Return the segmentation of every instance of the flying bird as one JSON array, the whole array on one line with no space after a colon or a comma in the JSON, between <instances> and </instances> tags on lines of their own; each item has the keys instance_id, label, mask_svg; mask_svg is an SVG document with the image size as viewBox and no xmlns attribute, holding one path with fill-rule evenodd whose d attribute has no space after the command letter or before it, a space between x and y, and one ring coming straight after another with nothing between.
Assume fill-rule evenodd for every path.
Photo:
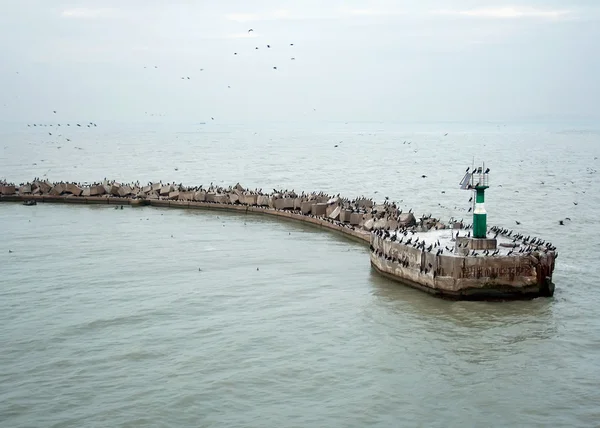
<instances>
[{"instance_id":1,"label":"flying bird","mask_svg":"<svg viewBox=\"0 0 600 428\"><path fill-rule=\"evenodd\" d=\"M249 29L248 32L249 33L255 31L253 29Z\"/></svg>"}]
</instances>

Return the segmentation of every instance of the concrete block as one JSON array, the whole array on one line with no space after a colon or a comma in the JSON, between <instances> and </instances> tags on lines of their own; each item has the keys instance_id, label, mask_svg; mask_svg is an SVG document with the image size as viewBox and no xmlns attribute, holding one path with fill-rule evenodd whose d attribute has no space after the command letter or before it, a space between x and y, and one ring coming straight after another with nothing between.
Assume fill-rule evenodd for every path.
<instances>
[{"instance_id":1,"label":"concrete block","mask_svg":"<svg viewBox=\"0 0 600 428\"><path fill-rule=\"evenodd\" d=\"M160 199L159 198L159 195L157 191L151 191L151 192L147 194L147 199L156 200Z\"/></svg>"},{"instance_id":2,"label":"concrete block","mask_svg":"<svg viewBox=\"0 0 600 428\"><path fill-rule=\"evenodd\" d=\"M337 208L337 205L331 204L327 204L325 215L328 216Z\"/></svg>"},{"instance_id":3,"label":"concrete block","mask_svg":"<svg viewBox=\"0 0 600 428\"><path fill-rule=\"evenodd\" d=\"M348 209L342 209L340 212L340 221L346 223L350 222L352 211Z\"/></svg>"},{"instance_id":4,"label":"concrete block","mask_svg":"<svg viewBox=\"0 0 600 428\"><path fill-rule=\"evenodd\" d=\"M150 193L148 192L152 191L152 186L148 186L150 185L142 187L141 191L144 193Z\"/></svg>"},{"instance_id":5,"label":"concrete block","mask_svg":"<svg viewBox=\"0 0 600 428\"><path fill-rule=\"evenodd\" d=\"M91 191L90 187L84 187L82 191L82 196L85 197L89 197L91 192Z\"/></svg>"},{"instance_id":6,"label":"concrete block","mask_svg":"<svg viewBox=\"0 0 600 428\"><path fill-rule=\"evenodd\" d=\"M207 192L205 195L205 201L208 202L215 202L215 198L216 194L212 192Z\"/></svg>"},{"instance_id":7,"label":"concrete block","mask_svg":"<svg viewBox=\"0 0 600 428\"><path fill-rule=\"evenodd\" d=\"M295 205L295 199L290 197L287 197L283 199L283 209L289 210L293 210Z\"/></svg>"},{"instance_id":8,"label":"concrete block","mask_svg":"<svg viewBox=\"0 0 600 428\"><path fill-rule=\"evenodd\" d=\"M350 221L349 221L351 225L358 225L362 222L363 218L363 214L357 213L352 213L350 216Z\"/></svg>"},{"instance_id":9,"label":"concrete block","mask_svg":"<svg viewBox=\"0 0 600 428\"><path fill-rule=\"evenodd\" d=\"M162 187L162 184L160 183L155 183L151 185L151 191L155 191L159 192Z\"/></svg>"},{"instance_id":10,"label":"concrete block","mask_svg":"<svg viewBox=\"0 0 600 428\"><path fill-rule=\"evenodd\" d=\"M54 196L58 196L64 193L66 189L66 187L64 184L60 183L58 183L50 190L49 194Z\"/></svg>"},{"instance_id":11,"label":"concrete block","mask_svg":"<svg viewBox=\"0 0 600 428\"><path fill-rule=\"evenodd\" d=\"M197 191L194 193L193 200L196 201L201 202L205 202L206 200L206 192L202 191Z\"/></svg>"},{"instance_id":12,"label":"concrete block","mask_svg":"<svg viewBox=\"0 0 600 428\"><path fill-rule=\"evenodd\" d=\"M192 191L187 191L183 192L180 192L178 198L178 200L183 201L190 201L194 200L194 194L196 194Z\"/></svg>"},{"instance_id":13,"label":"concrete block","mask_svg":"<svg viewBox=\"0 0 600 428\"><path fill-rule=\"evenodd\" d=\"M98 185L90 187L90 196L100 196L106 193L106 190L104 186L102 185Z\"/></svg>"},{"instance_id":14,"label":"concrete block","mask_svg":"<svg viewBox=\"0 0 600 428\"><path fill-rule=\"evenodd\" d=\"M111 185L109 193L114 196L120 196L119 191L121 187L120 183L116 183L116 182Z\"/></svg>"},{"instance_id":15,"label":"concrete block","mask_svg":"<svg viewBox=\"0 0 600 428\"><path fill-rule=\"evenodd\" d=\"M294 210L300 210L301 208L302 202L303 202L301 198L297 197L295 198L294 199Z\"/></svg>"},{"instance_id":16,"label":"concrete block","mask_svg":"<svg viewBox=\"0 0 600 428\"><path fill-rule=\"evenodd\" d=\"M233 188L233 190L240 191L238 192L243 192L246 190L239 184L241 183L237 183Z\"/></svg>"},{"instance_id":17,"label":"concrete block","mask_svg":"<svg viewBox=\"0 0 600 428\"><path fill-rule=\"evenodd\" d=\"M66 185L66 192L68 192L74 195L75 196L79 196L83 193L83 189L72 183L70 183Z\"/></svg>"},{"instance_id":18,"label":"concrete block","mask_svg":"<svg viewBox=\"0 0 600 428\"><path fill-rule=\"evenodd\" d=\"M128 186L124 185L119 188L118 193L119 196L124 197L131 195L133 193L131 188Z\"/></svg>"},{"instance_id":19,"label":"concrete block","mask_svg":"<svg viewBox=\"0 0 600 428\"><path fill-rule=\"evenodd\" d=\"M313 205L312 206L312 214L316 216L325 216L326 214L327 206L329 206L325 203L318 203Z\"/></svg>"},{"instance_id":20,"label":"concrete block","mask_svg":"<svg viewBox=\"0 0 600 428\"><path fill-rule=\"evenodd\" d=\"M416 220L413 214L414 213L404 213L399 216L399 220L398 222L399 226L404 227L408 227L416 225Z\"/></svg>"},{"instance_id":21,"label":"concrete block","mask_svg":"<svg viewBox=\"0 0 600 428\"><path fill-rule=\"evenodd\" d=\"M300 209L302 214L307 215L305 214L310 214L312 211L312 207L316 204L312 201L302 201Z\"/></svg>"},{"instance_id":22,"label":"concrete block","mask_svg":"<svg viewBox=\"0 0 600 428\"><path fill-rule=\"evenodd\" d=\"M369 231L373 230L374 224L374 220L371 218L364 222L363 226L362 226L365 230Z\"/></svg>"},{"instance_id":23,"label":"concrete block","mask_svg":"<svg viewBox=\"0 0 600 428\"><path fill-rule=\"evenodd\" d=\"M3 195L12 195L16 193L16 187L13 185L5 185L0 187L0 193Z\"/></svg>"},{"instance_id":24,"label":"concrete block","mask_svg":"<svg viewBox=\"0 0 600 428\"><path fill-rule=\"evenodd\" d=\"M341 207L339 206L338 206L327 216L330 218L334 220L339 220L341 211Z\"/></svg>"},{"instance_id":25,"label":"concrete block","mask_svg":"<svg viewBox=\"0 0 600 428\"><path fill-rule=\"evenodd\" d=\"M214 197L214 201L217 203L223 204L227 204L229 201L229 196L226 194L216 194Z\"/></svg>"},{"instance_id":26,"label":"concrete block","mask_svg":"<svg viewBox=\"0 0 600 428\"><path fill-rule=\"evenodd\" d=\"M264 195L258 195L257 198L257 205L260 206L269 206L269 197Z\"/></svg>"},{"instance_id":27,"label":"concrete block","mask_svg":"<svg viewBox=\"0 0 600 428\"><path fill-rule=\"evenodd\" d=\"M160 188L159 195L162 196L168 196L173 190L173 186L169 185L165 185Z\"/></svg>"},{"instance_id":28,"label":"concrete block","mask_svg":"<svg viewBox=\"0 0 600 428\"><path fill-rule=\"evenodd\" d=\"M180 192L176 190L175 191L171 191L168 195L168 198L171 200L177 200L180 194Z\"/></svg>"},{"instance_id":29,"label":"concrete block","mask_svg":"<svg viewBox=\"0 0 600 428\"><path fill-rule=\"evenodd\" d=\"M229 203L234 204L240 202L240 198L237 193L230 193L229 196Z\"/></svg>"},{"instance_id":30,"label":"concrete block","mask_svg":"<svg viewBox=\"0 0 600 428\"><path fill-rule=\"evenodd\" d=\"M19 195L20 194L31 194L32 192L32 186L28 184L26 184L18 188Z\"/></svg>"},{"instance_id":31,"label":"concrete block","mask_svg":"<svg viewBox=\"0 0 600 428\"><path fill-rule=\"evenodd\" d=\"M32 193L34 195L41 195L41 189L39 188L35 188Z\"/></svg>"},{"instance_id":32,"label":"concrete block","mask_svg":"<svg viewBox=\"0 0 600 428\"><path fill-rule=\"evenodd\" d=\"M283 209L285 204L284 199L272 199L272 207L279 210Z\"/></svg>"},{"instance_id":33,"label":"concrete block","mask_svg":"<svg viewBox=\"0 0 600 428\"><path fill-rule=\"evenodd\" d=\"M45 181L37 181L33 184L40 189L41 193L45 194L50 192L49 191L51 190L52 186L49 182Z\"/></svg>"},{"instance_id":34,"label":"concrete block","mask_svg":"<svg viewBox=\"0 0 600 428\"><path fill-rule=\"evenodd\" d=\"M242 199L242 203L246 204L247 205L256 205L257 203L257 195L247 194L248 195L243 195Z\"/></svg>"},{"instance_id":35,"label":"concrete block","mask_svg":"<svg viewBox=\"0 0 600 428\"><path fill-rule=\"evenodd\" d=\"M373 229L386 229L388 225L387 222L388 221L384 218L380 219L378 219L374 221L373 225Z\"/></svg>"}]
</instances>

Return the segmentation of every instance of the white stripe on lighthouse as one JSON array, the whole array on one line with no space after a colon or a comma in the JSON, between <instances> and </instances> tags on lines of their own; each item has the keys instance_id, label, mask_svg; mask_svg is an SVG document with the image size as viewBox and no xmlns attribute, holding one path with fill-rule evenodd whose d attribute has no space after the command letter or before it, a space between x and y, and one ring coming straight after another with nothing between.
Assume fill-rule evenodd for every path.
<instances>
[{"instance_id":1,"label":"white stripe on lighthouse","mask_svg":"<svg viewBox=\"0 0 600 428\"><path fill-rule=\"evenodd\" d=\"M476 203L475 205L474 214L486 214L484 203L483 202L481 203Z\"/></svg>"}]
</instances>

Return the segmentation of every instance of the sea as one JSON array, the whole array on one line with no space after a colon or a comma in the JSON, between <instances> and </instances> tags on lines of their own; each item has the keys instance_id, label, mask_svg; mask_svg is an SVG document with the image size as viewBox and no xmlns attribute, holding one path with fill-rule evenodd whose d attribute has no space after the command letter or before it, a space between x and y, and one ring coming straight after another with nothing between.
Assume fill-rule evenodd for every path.
<instances>
[{"instance_id":1,"label":"sea","mask_svg":"<svg viewBox=\"0 0 600 428\"><path fill-rule=\"evenodd\" d=\"M88 183L104 180L242 186L267 192L275 188L392 200L419 215L470 220L470 192L458 187L466 169L484 164L490 171L490 188L485 192L488 223L547 240L557 247L554 297L514 302L460 302L441 300L378 276L370 267L367 247L344 237L306 225L248 214L162 208L0 203L0 427L505 427L600 427L600 238L599 127L551 123L364 123L360 122L229 124L211 123L158 124L98 123L80 126L9 124L0 128L0 179L21 183L37 178Z\"/></svg>"}]
</instances>

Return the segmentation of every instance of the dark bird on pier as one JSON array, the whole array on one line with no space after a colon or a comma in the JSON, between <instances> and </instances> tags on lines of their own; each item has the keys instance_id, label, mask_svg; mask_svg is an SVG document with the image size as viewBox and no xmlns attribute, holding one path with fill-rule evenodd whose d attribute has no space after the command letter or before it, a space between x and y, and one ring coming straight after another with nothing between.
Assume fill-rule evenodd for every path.
<instances>
[{"instance_id":1,"label":"dark bird on pier","mask_svg":"<svg viewBox=\"0 0 600 428\"><path fill-rule=\"evenodd\" d=\"M491 168L487 168L484 173L487 174L489 173L490 169Z\"/></svg>"},{"instance_id":2,"label":"dark bird on pier","mask_svg":"<svg viewBox=\"0 0 600 428\"><path fill-rule=\"evenodd\" d=\"M472 207L471 206L468 210L468 212L471 212L472 211Z\"/></svg>"},{"instance_id":3,"label":"dark bird on pier","mask_svg":"<svg viewBox=\"0 0 600 428\"><path fill-rule=\"evenodd\" d=\"M472 196L471 196L468 202L472 202L473 198Z\"/></svg>"},{"instance_id":4,"label":"dark bird on pier","mask_svg":"<svg viewBox=\"0 0 600 428\"><path fill-rule=\"evenodd\" d=\"M559 223L559 225L564 225L564 221L562 220L560 220Z\"/></svg>"},{"instance_id":5,"label":"dark bird on pier","mask_svg":"<svg viewBox=\"0 0 600 428\"><path fill-rule=\"evenodd\" d=\"M470 169L470 167L468 167L465 172L468 173Z\"/></svg>"}]
</instances>

